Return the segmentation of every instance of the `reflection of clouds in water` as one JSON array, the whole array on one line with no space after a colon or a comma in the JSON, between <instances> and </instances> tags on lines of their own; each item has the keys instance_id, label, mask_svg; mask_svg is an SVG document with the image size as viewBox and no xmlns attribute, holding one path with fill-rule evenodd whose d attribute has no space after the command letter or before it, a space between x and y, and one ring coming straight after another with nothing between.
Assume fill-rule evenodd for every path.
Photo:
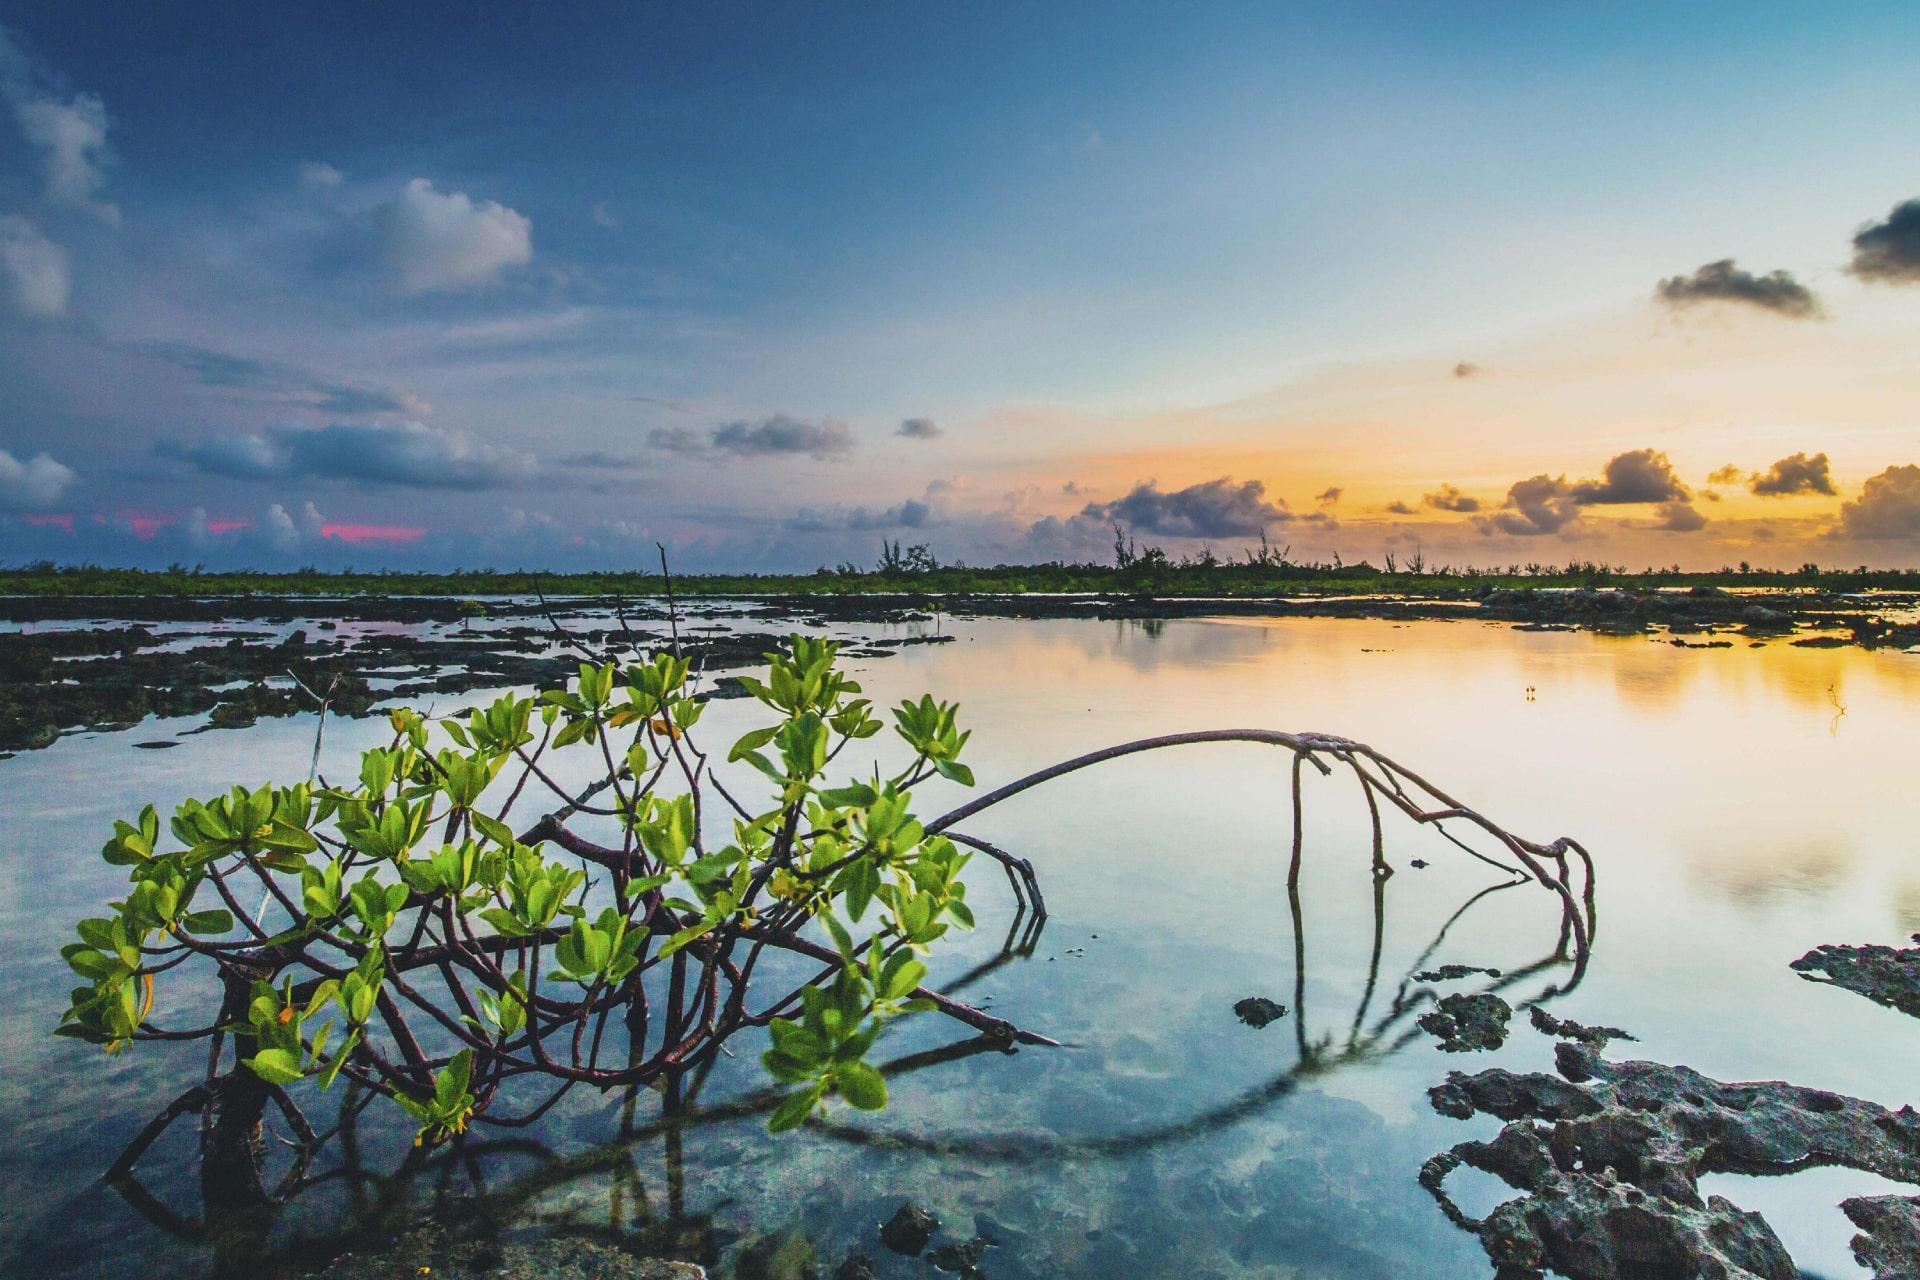
<instances>
[{"instance_id":1,"label":"reflection of clouds in water","mask_svg":"<svg viewBox=\"0 0 1920 1280\"><path fill-rule=\"evenodd\" d=\"M1786 898L1822 897L1838 886L1852 869L1855 850L1830 835L1695 848L1687 855L1692 879L1742 907L1762 908L1774 905Z\"/></svg>"},{"instance_id":2,"label":"reflection of clouds in water","mask_svg":"<svg viewBox=\"0 0 1920 1280\"><path fill-rule=\"evenodd\" d=\"M1895 889L1892 902L1894 918L1898 928L1911 934L1920 934L1920 881L1908 881Z\"/></svg>"}]
</instances>

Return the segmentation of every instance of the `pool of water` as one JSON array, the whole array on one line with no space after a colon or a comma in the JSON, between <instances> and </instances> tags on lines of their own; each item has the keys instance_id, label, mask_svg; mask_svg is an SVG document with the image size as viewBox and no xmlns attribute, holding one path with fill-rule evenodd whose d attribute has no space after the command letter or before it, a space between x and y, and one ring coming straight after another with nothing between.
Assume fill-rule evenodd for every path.
<instances>
[{"instance_id":1,"label":"pool of water","mask_svg":"<svg viewBox=\"0 0 1920 1280\"><path fill-rule=\"evenodd\" d=\"M1552 1045L1521 1022L1497 1054L1446 1055L1412 1024L1436 987L1410 975L1446 962L1495 967L1515 1003L1567 986L1554 899L1390 818L1386 852L1398 871L1375 896L1365 806L1350 777L1308 778L1305 871L1295 911L1287 893L1288 757L1261 746L1212 745L1133 757L1067 777L972 820L965 829L1035 861L1052 915L1036 937L991 865L971 869L979 928L940 953L935 982L1068 1046L956 1057L938 1052L963 1030L928 1014L894 1025L876 1052L890 1069L891 1107L768 1138L757 1046L744 1039L699 1082L684 1113L664 1119L657 1100L575 1093L534 1129L480 1134L463 1148L415 1151L408 1122L381 1104L321 1155L297 1196L237 1228L198 1204L188 1123L142 1161L138 1187L108 1189L96 1177L156 1109L199 1073L202 1049L153 1044L116 1059L50 1034L71 983L57 947L125 882L96 855L114 819L233 783L305 777L313 723L289 720L183 738L168 752L133 748L184 725L83 737L0 763L0 1119L0 1270L9 1276L289 1275L428 1216L501 1237L567 1232L695 1257L727 1276L830 1274L905 1199L935 1211L949 1240L988 1234L987 1276L1481 1277L1490 1273L1476 1241L1450 1226L1413 1178L1428 1155L1494 1127L1435 1116L1424 1093L1453 1069L1547 1069ZM1899 942L1920 928L1920 791L1911 780L1920 655L1771 645L1718 650L1472 623L1237 619L1217 622L946 621L953 641L850 662L879 704L927 691L958 700L982 788L1091 748L1158 733L1227 726L1327 731L1368 742L1526 837L1576 836L1595 854L1597 933L1588 971L1548 1006L1561 1016L1627 1027L1641 1042L1614 1050L1690 1065L1722 1079L1786 1078L1896 1105L1920 1100L1920 1026L1847 993L1800 980L1787 963L1820 942ZM1828 1173L1715 1188L1766 1214L1811 1275L1856 1276L1837 1199L1873 1184ZM757 703L721 701L702 724L713 745L759 722ZM384 733L367 721L329 725L326 758L343 762ZM1243 996L1277 999L1289 1015L1256 1031L1232 1013ZM1499 1188L1461 1182L1463 1208L1485 1209ZM963 797L944 783L918 798L928 814ZM882 1257L882 1274L928 1273L924 1263Z\"/></svg>"}]
</instances>

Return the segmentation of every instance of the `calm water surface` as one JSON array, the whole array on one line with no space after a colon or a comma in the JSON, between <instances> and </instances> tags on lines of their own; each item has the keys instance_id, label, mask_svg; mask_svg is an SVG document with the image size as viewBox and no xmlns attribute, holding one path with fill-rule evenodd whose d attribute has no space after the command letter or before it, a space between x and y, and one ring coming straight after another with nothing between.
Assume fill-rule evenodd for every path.
<instances>
[{"instance_id":1,"label":"calm water surface","mask_svg":"<svg viewBox=\"0 0 1920 1280\"><path fill-rule=\"evenodd\" d=\"M954 1239L991 1234L990 1277L1485 1277L1479 1245L1447 1224L1413 1178L1427 1156L1494 1127L1436 1117L1424 1095L1450 1069L1547 1069L1551 1045L1520 1022L1499 1054L1447 1055L1411 1027L1431 990L1407 975L1448 961L1519 971L1552 956L1559 918L1549 895L1503 878L1427 833L1392 825L1377 941L1364 808L1351 778L1309 779L1307 863L1297 937L1285 889L1287 759L1257 746L1211 746L1117 761L1009 803L965 828L1035 860L1053 916L1024 940L998 868L973 869L979 929L942 954L937 975L1001 1015L1071 1043L1068 1049L944 1059L955 1029L925 1016L891 1028L878 1056L894 1061L891 1108L769 1140L756 1046L745 1042L702 1083L691 1114L669 1127L652 1100L572 1096L537 1129L410 1158L410 1128L377 1106L268 1225L268 1255L206 1241L186 1124L141 1164L141 1189L122 1194L93 1181L122 1145L198 1068L194 1049L150 1045L116 1060L50 1034L71 981L57 953L72 922L124 887L95 854L113 819L239 781L304 777L312 721L189 736L167 752L134 748L192 726L159 721L0 762L0 1181L0 1270L11 1276L280 1275L428 1214L507 1236L563 1231L686 1253L731 1276L827 1274L906 1197L934 1209ZM1628 1027L1642 1042L1617 1048L1731 1079L1787 1078L1896 1105L1920 1099L1920 1027L1857 997L1800 980L1786 964L1819 942L1897 942L1920 929L1920 789L1913 786L1920 655L1768 646L1717 650L1462 623L1237 620L1140 623L985 621L944 624L957 641L852 663L878 703L929 690L961 701L983 787L1089 748L1154 733L1227 726L1320 730L1365 740L1525 836L1576 835L1597 857L1599 935L1586 979L1550 1005L1560 1015ZM1837 1199L1878 1186L1866 1176L1826 1172L1776 1181L1722 1179L1714 1189L1766 1214L1813 1274L1856 1276ZM716 702L702 727L717 745L758 721L755 703ZM1249 994L1281 1000L1290 1015L1257 1032L1236 1022L1231 1005ZM338 762L384 735L376 722L332 725L328 759ZM1515 1003L1567 982L1567 966L1550 964L1504 987ZM1480 1212L1504 1195L1456 1175L1462 1206ZM925 1263L883 1258L882 1274L928 1274ZM920 798L923 813L957 802L949 789Z\"/></svg>"}]
</instances>

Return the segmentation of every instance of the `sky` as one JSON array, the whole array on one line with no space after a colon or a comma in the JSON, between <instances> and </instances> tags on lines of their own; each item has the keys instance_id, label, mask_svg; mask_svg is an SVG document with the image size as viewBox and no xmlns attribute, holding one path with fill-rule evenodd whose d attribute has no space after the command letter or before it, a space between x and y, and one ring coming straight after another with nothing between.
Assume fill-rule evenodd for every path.
<instances>
[{"instance_id":1,"label":"sky","mask_svg":"<svg viewBox=\"0 0 1920 1280\"><path fill-rule=\"evenodd\" d=\"M1451 564L1920 565L1920 31L1915 5L1141 4L414 4L12 0L0 12L0 563L399 568L646 568L659 541L686 571L790 571L875 560L882 538L973 564L1106 559L1116 522L1176 555L1236 555L1265 536L1300 559L1410 557Z\"/></svg>"}]
</instances>

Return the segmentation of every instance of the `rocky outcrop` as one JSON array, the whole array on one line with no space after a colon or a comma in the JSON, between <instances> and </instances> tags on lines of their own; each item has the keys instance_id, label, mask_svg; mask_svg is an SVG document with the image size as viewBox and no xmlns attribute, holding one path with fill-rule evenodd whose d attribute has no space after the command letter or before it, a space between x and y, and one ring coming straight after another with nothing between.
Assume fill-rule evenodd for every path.
<instances>
[{"instance_id":1,"label":"rocky outcrop","mask_svg":"<svg viewBox=\"0 0 1920 1280\"><path fill-rule=\"evenodd\" d=\"M1698 1179L1708 1173L1783 1174L1815 1166L1845 1166L1908 1182L1920 1182L1920 1114L1783 1082L1721 1083L1688 1068L1641 1061L1608 1062L1591 1035L1556 1045L1557 1075L1489 1070L1472 1075L1454 1073L1429 1092L1435 1110L1462 1120L1482 1112L1509 1122L1491 1142L1466 1141L1427 1162L1419 1177L1454 1222L1476 1233L1503 1280L1557 1273L1574 1280L1645 1276L1649 1280L1798 1280L1799 1271L1766 1220L1718 1196L1702 1196ZM1911 1276L1920 1265L1914 1201L1882 1196L1842 1206L1865 1233L1854 1244L1856 1254L1882 1277ZM1468 1219L1444 1192L1446 1177L1462 1164L1493 1174L1525 1194L1500 1205L1483 1220Z\"/></svg>"},{"instance_id":2,"label":"rocky outcrop","mask_svg":"<svg viewBox=\"0 0 1920 1280\"><path fill-rule=\"evenodd\" d=\"M1512 1013L1512 1007L1500 996L1490 993L1448 995L1438 1001L1436 1008L1418 1018L1418 1026L1440 1041L1440 1049L1449 1052L1471 1052L1501 1048L1504 1043Z\"/></svg>"},{"instance_id":3,"label":"rocky outcrop","mask_svg":"<svg viewBox=\"0 0 1920 1280\"><path fill-rule=\"evenodd\" d=\"M1920 946L1902 949L1879 945L1841 946L1820 946L1792 963L1792 968L1809 980L1839 986L1880 1004L1920 1018ZM1920 933L1912 938L1920 944Z\"/></svg>"}]
</instances>

